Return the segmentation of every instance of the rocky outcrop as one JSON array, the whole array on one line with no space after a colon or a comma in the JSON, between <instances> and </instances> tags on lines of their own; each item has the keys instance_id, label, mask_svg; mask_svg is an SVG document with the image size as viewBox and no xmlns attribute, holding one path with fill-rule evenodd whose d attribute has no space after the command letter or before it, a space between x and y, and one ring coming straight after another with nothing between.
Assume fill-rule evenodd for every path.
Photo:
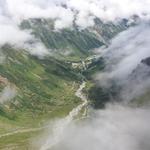
<instances>
[{"instance_id":1,"label":"rocky outcrop","mask_svg":"<svg viewBox=\"0 0 150 150\"><path fill-rule=\"evenodd\" d=\"M148 65L146 66L150 66L150 57L148 57L146 58L141 61L142 63Z\"/></svg>"}]
</instances>

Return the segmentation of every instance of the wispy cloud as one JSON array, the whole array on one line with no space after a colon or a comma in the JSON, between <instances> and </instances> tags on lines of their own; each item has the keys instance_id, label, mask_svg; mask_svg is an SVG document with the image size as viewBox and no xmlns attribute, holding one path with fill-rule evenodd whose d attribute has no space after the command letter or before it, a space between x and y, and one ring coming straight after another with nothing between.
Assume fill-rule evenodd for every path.
<instances>
[{"instance_id":1,"label":"wispy cloud","mask_svg":"<svg viewBox=\"0 0 150 150\"><path fill-rule=\"evenodd\" d=\"M114 39L113 38L112 43L109 48L107 48L103 54L104 60L105 58L106 67L103 73L101 73L97 74L96 79L99 80L101 86L105 86L110 87L112 84L112 80L113 82L114 80L117 85L122 87L121 97L126 100L130 100L139 95L145 92L150 86L150 82L149 75L150 67L145 64L141 63L142 60L150 56L150 52L149 48L150 46L149 42L150 26L147 22L136 27L131 28L128 30L122 33Z\"/></svg>"},{"instance_id":2,"label":"wispy cloud","mask_svg":"<svg viewBox=\"0 0 150 150\"><path fill-rule=\"evenodd\" d=\"M20 31L18 26L23 19L36 18L50 18L54 20L55 29L60 29L68 27L72 27L74 21L80 28L85 28L94 24L93 18L97 17L104 21L115 21L121 18L127 18L135 14L139 15L142 19L150 19L150 9L149 11L150 0L141 1L137 0L132 1L126 0L121 1L115 0L12 0L0 0L0 34L2 35L0 39L0 43L1 45L7 42L13 44L18 45L22 43L28 44L27 40L28 41L32 40L32 41L36 40L31 35L29 31ZM50 52L41 43L42 47L46 53ZM40 55L42 50L41 50L37 50L37 55L40 51ZM32 50L30 51L35 54L35 49L34 48L34 53ZM36 44L39 45L39 42Z\"/></svg>"},{"instance_id":3,"label":"wispy cloud","mask_svg":"<svg viewBox=\"0 0 150 150\"><path fill-rule=\"evenodd\" d=\"M132 0L134 1L126 0L121 1L115 0L59 0L61 1L55 0L16 0L10 1L12 0L7 0L5 1L1 0L1 2L3 9L3 14L7 14L10 17L17 21L23 19L34 18L38 18L40 17L56 19L56 25L61 24L60 26L68 26L72 25L72 21L76 18L77 25L86 26L88 25L84 23L90 23L93 19L94 18L90 16L94 16L100 18L103 20L110 21L120 18L127 18L135 14L141 16L139 17L149 18L150 12L149 8L150 2L149 0L142 1L138 0ZM63 24L59 23L62 22Z\"/></svg>"},{"instance_id":4,"label":"wispy cloud","mask_svg":"<svg viewBox=\"0 0 150 150\"><path fill-rule=\"evenodd\" d=\"M7 85L9 86L6 86L0 94L0 104L2 104L11 100L16 96L17 92L16 88L13 86Z\"/></svg>"},{"instance_id":5,"label":"wispy cloud","mask_svg":"<svg viewBox=\"0 0 150 150\"><path fill-rule=\"evenodd\" d=\"M81 123L75 124L67 128L62 141L56 147L56 149L61 150L95 150L105 149L108 150L117 150L115 149L124 150L149 150L150 146L149 142L150 138L150 131L149 127L150 119L149 121L150 110L144 109L134 109L127 107L122 106L115 104L117 105L109 105L105 110L101 110L96 112L92 115L92 118L88 120Z\"/></svg>"}]
</instances>

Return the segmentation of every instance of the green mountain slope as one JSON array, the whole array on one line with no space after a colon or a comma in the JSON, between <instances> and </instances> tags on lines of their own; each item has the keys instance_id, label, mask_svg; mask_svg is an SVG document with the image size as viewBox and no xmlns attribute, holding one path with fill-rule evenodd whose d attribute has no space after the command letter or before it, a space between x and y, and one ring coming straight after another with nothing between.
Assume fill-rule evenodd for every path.
<instances>
[{"instance_id":1,"label":"green mountain slope","mask_svg":"<svg viewBox=\"0 0 150 150\"><path fill-rule=\"evenodd\" d=\"M126 29L127 27L125 23L121 22L117 24L113 24L112 22L106 23L104 23L98 19L95 19L95 26L84 29L81 29L75 25L71 28L65 28L58 31L54 29L54 25L52 20L48 19L30 19L28 20L24 20L20 25L22 29L31 29L32 33L36 38L41 40L45 45L48 48L53 50L57 49L57 53L59 52L63 52L63 50L67 50L72 57L74 56L79 57L87 57L89 50L91 50L99 47L103 45L107 45L108 44L110 39L111 39L117 34L122 31Z\"/></svg>"},{"instance_id":2,"label":"green mountain slope","mask_svg":"<svg viewBox=\"0 0 150 150\"><path fill-rule=\"evenodd\" d=\"M44 118L51 118L55 117L62 116L69 112L73 107L79 103L78 98L74 94L76 89L81 78L77 73L73 72L69 65L65 64L65 63L50 57L44 59L40 59L36 57L32 56L26 52L21 50L16 50L8 46L4 46L1 50L5 57L5 61L0 64L0 71L1 79L7 79L9 83L15 86L17 93L15 97L7 100L3 103L0 102L0 122L2 120L14 124L21 126L35 126L39 125ZM6 86L1 84L1 90Z\"/></svg>"}]
</instances>

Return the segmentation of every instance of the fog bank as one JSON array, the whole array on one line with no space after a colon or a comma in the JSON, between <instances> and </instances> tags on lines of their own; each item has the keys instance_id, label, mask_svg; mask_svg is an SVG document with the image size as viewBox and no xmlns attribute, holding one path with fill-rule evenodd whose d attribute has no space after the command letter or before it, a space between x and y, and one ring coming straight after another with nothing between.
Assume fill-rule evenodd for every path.
<instances>
[{"instance_id":1,"label":"fog bank","mask_svg":"<svg viewBox=\"0 0 150 150\"><path fill-rule=\"evenodd\" d=\"M150 130L149 126L150 122L149 115L150 115L150 111L149 109L145 109L139 108L135 109L125 106L126 107L119 105L115 104L117 105L110 105L104 110L100 110L95 112L92 116L92 118L77 125L72 125L68 128L64 134L64 137L62 141L56 148L58 150L91 150L149 150L150 148L150 142L149 144L150 136Z\"/></svg>"},{"instance_id":2,"label":"fog bank","mask_svg":"<svg viewBox=\"0 0 150 150\"><path fill-rule=\"evenodd\" d=\"M133 27L121 33L115 38L112 41L110 46L103 52L102 57L103 57L105 62L105 66L106 66L103 72L97 74L95 78L99 83L100 86L109 87L113 86L111 85L115 83L117 86L122 88L120 92L120 98L121 98L128 102L130 100L142 94L147 91L150 87L150 80L149 76L150 72L150 66L144 63L141 61L149 57L150 57L150 40L149 36L150 32L150 24L147 22L139 25L140 26Z\"/></svg>"}]
</instances>

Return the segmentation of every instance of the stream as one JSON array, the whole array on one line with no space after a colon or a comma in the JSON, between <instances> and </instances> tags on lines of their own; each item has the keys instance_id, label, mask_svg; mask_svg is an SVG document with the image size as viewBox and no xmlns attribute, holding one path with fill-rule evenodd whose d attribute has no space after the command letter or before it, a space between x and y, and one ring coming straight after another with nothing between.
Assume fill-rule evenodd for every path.
<instances>
[{"instance_id":1,"label":"stream","mask_svg":"<svg viewBox=\"0 0 150 150\"><path fill-rule=\"evenodd\" d=\"M66 117L55 122L52 129L52 135L50 135L40 149L41 150L49 150L53 147L60 142L63 137L64 132L65 130L68 126L74 119L76 117L77 117L80 112L87 104L88 103L87 98L82 92L83 89L85 88L86 82L83 82L78 89L75 94L76 96L80 98L83 102L71 111ZM85 115L85 114L86 113L82 114Z\"/></svg>"}]
</instances>

